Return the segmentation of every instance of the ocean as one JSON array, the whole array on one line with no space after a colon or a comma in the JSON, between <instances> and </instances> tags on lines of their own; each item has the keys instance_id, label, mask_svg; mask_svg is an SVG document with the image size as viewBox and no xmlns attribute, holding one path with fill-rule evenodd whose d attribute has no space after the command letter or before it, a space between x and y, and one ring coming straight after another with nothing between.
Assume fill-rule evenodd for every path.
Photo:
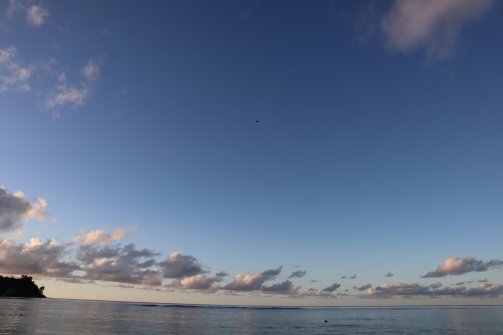
<instances>
[{"instance_id":1,"label":"ocean","mask_svg":"<svg viewBox=\"0 0 503 335\"><path fill-rule=\"evenodd\" d=\"M311 334L369 334L473 334L482 335L503 334L503 306L442 306L420 307L357 307L311 308L272 308L174 305L160 304L54 299L14 299L0 299L0 334L183 334L187 335L204 334L222 335L227 334Z\"/></svg>"}]
</instances>

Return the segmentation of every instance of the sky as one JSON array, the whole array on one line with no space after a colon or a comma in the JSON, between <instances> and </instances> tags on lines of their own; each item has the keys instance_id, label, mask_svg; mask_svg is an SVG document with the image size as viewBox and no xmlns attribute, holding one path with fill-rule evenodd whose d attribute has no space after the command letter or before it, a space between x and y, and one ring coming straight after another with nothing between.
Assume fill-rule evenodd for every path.
<instances>
[{"instance_id":1,"label":"sky","mask_svg":"<svg viewBox=\"0 0 503 335\"><path fill-rule=\"evenodd\" d=\"M503 174L503 42L503 4L494 0L301 1L216 0L212 1L54 1L2 0L0 10L0 275L31 274L50 297L205 304L334 306L343 305L503 304Z\"/></svg>"}]
</instances>

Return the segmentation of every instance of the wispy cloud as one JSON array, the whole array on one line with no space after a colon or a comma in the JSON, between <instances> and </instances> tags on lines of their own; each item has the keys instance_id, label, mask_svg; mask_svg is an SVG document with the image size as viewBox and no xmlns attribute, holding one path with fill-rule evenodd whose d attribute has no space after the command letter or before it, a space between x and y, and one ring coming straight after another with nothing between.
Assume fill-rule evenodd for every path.
<instances>
[{"instance_id":1,"label":"wispy cloud","mask_svg":"<svg viewBox=\"0 0 503 335\"><path fill-rule=\"evenodd\" d=\"M2 186L0 184L0 232L5 231L12 231L18 228L20 228L23 222L32 219L45 220L46 216L47 200L42 197L31 203L23 193L19 191L11 193Z\"/></svg>"},{"instance_id":2,"label":"wispy cloud","mask_svg":"<svg viewBox=\"0 0 503 335\"><path fill-rule=\"evenodd\" d=\"M106 243L114 241L118 241L123 239L132 233L136 231L136 227L132 227L127 229L122 229L120 228L110 233L102 229L98 229L85 233L74 238L72 241L76 243L81 243L84 245L89 245L102 243Z\"/></svg>"},{"instance_id":3,"label":"wispy cloud","mask_svg":"<svg viewBox=\"0 0 503 335\"><path fill-rule=\"evenodd\" d=\"M38 83L39 88L36 92L37 96L44 96L44 108L51 110L56 118L60 116L60 110L65 107L79 108L85 105L92 93L95 83L99 79L102 61L95 58L89 59L80 72L80 79L72 81L68 80L68 71L55 60L41 61L25 64L21 61L16 48L12 46L0 50L0 93L6 93L27 92L32 91L32 87L34 83Z\"/></svg>"},{"instance_id":4,"label":"wispy cloud","mask_svg":"<svg viewBox=\"0 0 503 335\"><path fill-rule=\"evenodd\" d=\"M429 59L440 59L449 56L455 47L459 33L466 24L479 18L486 13L494 1L490 0L395 0L391 10L382 17L381 28L385 38L386 44L389 48L405 53L420 49L424 49Z\"/></svg>"},{"instance_id":5,"label":"wispy cloud","mask_svg":"<svg viewBox=\"0 0 503 335\"><path fill-rule=\"evenodd\" d=\"M31 87L29 83L29 80L33 73L33 66L22 65L22 64L17 55L17 49L11 46L11 47L0 49L0 93L16 91L17 92L23 92L30 91Z\"/></svg>"},{"instance_id":6,"label":"wispy cloud","mask_svg":"<svg viewBox=\"0 0 503 335\"><path fill-rule=\"evenodd\" d=\"M89 59L85 66L84 67L81 72L81 74L86 80L93 81L97 80L99 78L101 65L101 60L97 59Z\"/></svg>"},{"instance_id":7,"label":"wispy cloud","mask_svg":"<svg viewBox=\"0 0 503 335\"><path fill-rule=\"evenodd\" d=\"M49 11L45 8L43 7L39 4L33 4L27 8L26 13L26 20L28 24L32 26L39 27L43 25L49 15Z\"/></svg>"},{"instance_id":8,"label":"wispy cloud","mask_svg":"<svg viewBox=\"0 0 503 335\"><path fill-rule=\"evenodd\" d=\"M91 93L94 82L99 78L101 66L101 60L93 59L89 59L83 68L80 73L83 79L76 85L69 82L65 73L60 70L53 71L53 76L56 72L57 83L55 87L46 99L46 108L53 110L53 114L55 117L59 117L59 113L57 109L64 106L79 107L85 105Z\"/></svg>"},{"instance_id":9,"label":"wispy cloud","mask_svg":"<svg viewBox=\"0 0 503 335\"><path fill-rule=\"evenodd\" d=\"M463 259L458 257L451 257L446 259L442 265L438 266L436 270L426 273L422 278L443 277L449 275L459 275L464 274L470 272L479 272L486 271L491 268L503 265L503 260L495 259L486 262L476 259L472 257L468 257Z\"/></svg>"},{"instance_id":10,"label":"wispy cloud","mask_svg":"<svg viewBox=\"0 0 503 335\"><path fill-rule=\"evenodd\" d=\"M294 278L301 278L305 276L307 272L307 271L298 270L296 271L295 271L288 277L289 279Z\"/></svg>"}]
</instances>

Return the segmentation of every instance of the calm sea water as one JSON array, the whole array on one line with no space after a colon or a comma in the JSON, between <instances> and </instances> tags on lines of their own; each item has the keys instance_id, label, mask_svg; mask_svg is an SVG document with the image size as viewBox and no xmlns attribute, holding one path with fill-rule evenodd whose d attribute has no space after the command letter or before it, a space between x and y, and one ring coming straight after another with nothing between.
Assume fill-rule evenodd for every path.
<instances>
[{"instance_id":1,"label":"calm sea water","mask_svg":"<svg viewBox=\"0 0 503 335\"><path fill-rule=\"evenodd\" d=\"M184 334L188 335L205 334L344 334L471 334L483 335L503 334L503 307L489 307L484 306L470 307L368 308L312 308L290 309L199 307L167 305L153 305L134 303L52 299L0 299L0 334Z\"/></svg>"}]
</instances>

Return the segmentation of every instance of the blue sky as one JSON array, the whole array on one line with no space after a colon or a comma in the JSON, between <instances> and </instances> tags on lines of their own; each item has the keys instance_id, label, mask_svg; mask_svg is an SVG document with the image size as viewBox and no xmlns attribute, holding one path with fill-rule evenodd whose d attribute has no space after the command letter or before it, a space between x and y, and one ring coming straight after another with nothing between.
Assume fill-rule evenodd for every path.
<instances>
[{"instance_id":1,"label":"blue sky","mask_svg":"<svg viewBox=\"0 0 503 335\"><path fill-rule=\"evenodd\" d=\"M206 303L307 305L449 303L502 303L502 167L503 78L502 5L490 0L315 1L154 1L146 4L130 1L31 1L13 0L0 3L0 151L3 155L0 176L0 274L34 274L52 297Z\"/></svg>"}]
</instances>

